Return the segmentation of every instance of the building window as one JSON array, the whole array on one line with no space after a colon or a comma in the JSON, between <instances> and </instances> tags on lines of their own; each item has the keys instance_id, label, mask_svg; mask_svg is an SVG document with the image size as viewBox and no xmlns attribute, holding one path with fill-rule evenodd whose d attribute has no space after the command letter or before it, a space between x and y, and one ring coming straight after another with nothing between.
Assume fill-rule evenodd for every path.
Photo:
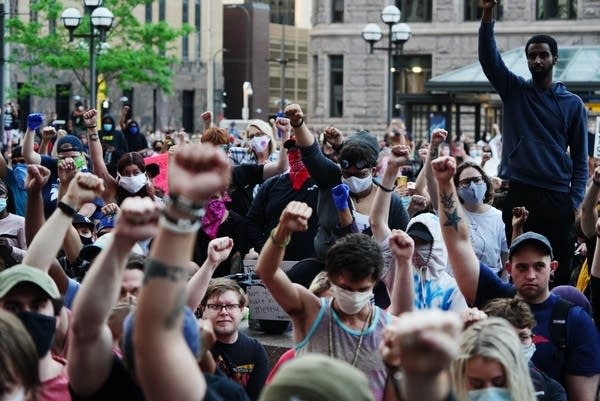
<instances>
[{"instance_id":1,"label":"building window","mask_svg":"<svg viewBox=\"0 0 600 401\"><path fill-rule=\"evenodd\" d=\"M57 120L68 120L70 115L70 107L69 102L71 91L71 84L56 84L55 87L55 108Z\"/></svg>"},{"instance_id":2,"label":"building window","mask_svg":"<svg viewBox=\"0 0 600 401\"><path fill-rule=\"evenodd\" d=\"M153 3L151 2L147 2L145 5L145 22L148 23L152 23L153 15Z\"/></svg>"},{"instance_id":3,"label":"building window","mask_svg":"<svg viewBox=\"0 0 600 401\"><path fill-rule=\"evenodd\" d=\"M561 19L577 19L577 0L537 0L537 9L536 16L538 20Z\"/></svg>"},{"instance_id":4,"label":"building window","mask_svg":"<svg viewBox=\"0 0 600 401\"><path fill-rule=\"evenodd\" d=\"M288 25L295 25L295 0L270 0L268 2L270 6L270 22L272 23Z\"/></svg>"},{"instance_id":5,"label":"building window","mask_svg":"<svg viewBox=\"0 0 600 401\"><path fill-rule=\"evenodd\" d=\"M343 92L344 70L344 58L340 55L329 56L330 74L330 117L343 117Z\"/></svg>"},{"instance_id":6,"label":"building window","mask_svg":"<svg viewBox=\"0 0 600 401\"><path fill-rule=\"evenodd\" d=\"M196 32L196 38L195 47L196 59L201 60L201 0L195 0L194 7L194 24Z\"/></svg>"},{"instance_id":7,"label":"building window","mask_svg":"<svg viewBox=\"0 0 600 401\"><path fill-rule=\"evenodd\" d=\"M191 90L184 90L182 93L182 125L186 132L190 133L194 133L194 103L195 91Z\"/></svg>"},{"instance_id":8,"label":"building window","mask_svg":"<svg viewBox=\"0 0 600 401\"><path fill-rule=\"evenodd\" d=\"M482 14L482 10L480 6L480 0L464 0L464 21L480 21ZM493 19L498 21L502 20L503 11L502 2L499 2L493 10Z\"/></svg>"},{"instance_id":9,"label":"building window","mask_svg":"<svg viewBox=\"0 0 600 401\"><path fill-rule=\"evenodd\" d=\"M160 22L165 21L166 15L166 0L160 0L159 3L159 20Z\"/></svg>"},{"instance_id":10,"label":"building window","mask_svg":"<svg viewBox=\"0 0 600 401\"><path fill-rule=\"evenodd\" d=\"M338 23L340 23L344 21L343 16L344 18L344 0L332 0L332 15L331 22Z\"/></svg>"},{"instance_id":11,"label":"building window","mask_svg":"<svg viewBox=\"0 0 600 401\"><path fill-rule=\"evenodd\" d=\"M432 16L432 0L396 0L396 6L401 10L402 16L402 21L411 22L431 22Z\"/></svg>"},{"instance_id":12,"label":"building window","mask_svg":"<svg viewBox=\"0 0 600 401\"><path fill-rule=\"evenodd\" d=\"M182 61L189 61L189 35L185 34L187 35L182 36ZM187 24L189 21L189 0L182 0L182 24Z\"/></svg>"}]
</instances>

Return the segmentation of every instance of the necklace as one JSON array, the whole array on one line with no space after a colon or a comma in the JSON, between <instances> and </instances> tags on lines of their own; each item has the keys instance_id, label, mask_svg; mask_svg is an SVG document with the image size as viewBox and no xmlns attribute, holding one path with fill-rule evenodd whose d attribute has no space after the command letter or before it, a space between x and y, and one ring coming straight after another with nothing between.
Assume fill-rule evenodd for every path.
<instances>
[{"instance_id":1,"label":"necklace","mask_svg":"<svg viewBox=\"0 0 600 401\"><path fill-rule=\"evenodd\" d=\"M354 367L357 361L359 352L361 348L364 336L371 318L373 310L373 306L370 306L369 313L364 321L362 330L355 349L351 365ZM329 356L333 357L334 352L333 343L333 329L332 331L333 323L333 300L332 298L330 305L329 325L328 330L328 338Z\"/></svg>"}]
</instances>

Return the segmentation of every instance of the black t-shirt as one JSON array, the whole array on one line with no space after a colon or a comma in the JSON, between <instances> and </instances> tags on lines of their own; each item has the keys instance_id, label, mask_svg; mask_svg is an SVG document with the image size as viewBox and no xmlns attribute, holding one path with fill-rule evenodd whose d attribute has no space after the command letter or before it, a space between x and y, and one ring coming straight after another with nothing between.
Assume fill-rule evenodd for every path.
<instances>
[{"instance_id":1,"label":"black t-shirt","mask_svg":"<svg viewBox=\"0 0 600 401\"><path fill-rule=\"evenodd\" d=\"M109 376L98 391L91 395L84 397L77 395L69 384L69 391L73 401L105 401L116 400L139 401L146 401L141 390L134 381L129 372L119 357L113 354L113 364Z\"/></svg>"}]
</instances>

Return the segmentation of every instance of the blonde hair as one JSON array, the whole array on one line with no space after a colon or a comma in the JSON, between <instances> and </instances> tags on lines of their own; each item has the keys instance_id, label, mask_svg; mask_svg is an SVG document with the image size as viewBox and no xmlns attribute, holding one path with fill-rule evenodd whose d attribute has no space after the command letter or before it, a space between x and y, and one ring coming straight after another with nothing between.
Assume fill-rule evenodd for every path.
<instances>
[{"instance_id":1,"label":"blonde hair","mask_svg":"<svg viewBox=\"0 0 600 401\"><path fill-rule=\"evenodd\" d=\"M309 291L318 296L321 297L323 292L327 291L331 288L331 284L327 275L327 271L320 271L314 278L311 283L309 287Z\"/></svg>"},{"instance_id":2,"label":"blonde hair","mask_svg":"<svg viewBox=\"0 0 600 401\"><path fill-rule=\"evenodd\" d=\"M536 399L526 360L521 351L521 344L514 329L509 322L501 318L492 317L473 324L463 333L461 345L461 354L452 364L451 370L454 391L458 400L463 401L468 400L466 385L467 381L466 372L466 365L469 360L477 356L494 360L502 366L507 379L506 388L510 393L513 401L530 401Z\"/></svg>"}]
</instances>

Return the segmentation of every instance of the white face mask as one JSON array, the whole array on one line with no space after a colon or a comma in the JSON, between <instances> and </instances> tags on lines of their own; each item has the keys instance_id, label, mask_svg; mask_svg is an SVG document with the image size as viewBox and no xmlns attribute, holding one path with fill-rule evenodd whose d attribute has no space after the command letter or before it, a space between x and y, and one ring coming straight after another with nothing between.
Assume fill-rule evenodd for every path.
<instances>
[{"instance_id":1,"label":"white face mask","mask_svg":"<svg viewBox=\"0 0 600 401\"><path fill-rule=\"evenodd\" d=\"M521 347L522 352L527 362L529 362L531 359L536 350L536 346L534 343L530 343L532 344L526 345L522 344Z\"/></svg>"},{"instance_id":2,"label":"white face mask","mask_svg":"<svg viewBox=\"0 0 600 401\"><path fill-rule=\"evenodd\" d=\"M250 146L255 152L260 153L264 151L268 147L270 140L269 136L265 135L259 135L261 136L256 136L251 139L250 142Z\"/></svg>"},{"instance_id":3,"label":"white face mask","mask_svg":"<svg viewBox=\"0 0 600 401\"><path fill-rule=\"evenodd\" d=\"M8 398L4 400L6 401L23 401L25 398L25 388L22 386L21 386L18 391L14 392L11 398Z\"/></svg>"},{"instance_id":4,"label":"white face mask","mask_svg":"<svg viewBox=\"0 0 600 401\"><path fill-rule=\"evenodd\" d=\"M342 183L348 185L350 192L356 194L363 192L370 188L372 185L372 176L370 175L364 178L360 178L353 176L347 177L349 178L342 177Z\"/></svg>"},{"instance_id":5,"label":"white face mask","mask_svg":"<svg viewBox=\"0 0 600 401\"><path fill-rule=\"evenodd\" d=\"M332 283L330 290L334 299L342 312L348 315L353 315L359 313L373 298L373 294L372 290L361 292L350 291L342 288Z\"/></svg>"},{"instance_id":6,"label":"white face mask","mask_svg":"<svg viewBox=\"0 0 600 401\"><path fill-rule=\"evenodd\" d=\"M491 387L478 390L474 390L468 391L468 401L511 401L512 397L510 393L507 388Z\"/></svg>"},{"instance_id":7,"label":"white face mask","mask_svg":"<svg viewBox=\"0 0 600 401\"><path fill-rule=\"evenodd\" d=\"M147 177L145 173L141 173L134 176L129 177L118 175L118 184L129 193L134 194L141 190L147 183Z\"/></svg>"}]
</instances>

